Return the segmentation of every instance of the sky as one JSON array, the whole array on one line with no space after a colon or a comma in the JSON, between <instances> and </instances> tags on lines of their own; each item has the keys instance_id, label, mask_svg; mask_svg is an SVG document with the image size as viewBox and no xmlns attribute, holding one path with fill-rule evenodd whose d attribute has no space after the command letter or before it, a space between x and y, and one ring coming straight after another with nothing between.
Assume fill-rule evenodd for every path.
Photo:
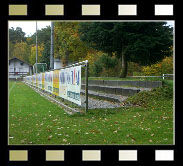
<instances>
[{"instance_id":1,"label":"sky","mask_svg":"<svg viewBox=\"0 0 183 166\"><path fill-rule=\"evenodd\" d=\"M33 35L36 31L36 21L9 21L9 28L14 27L12 28L20 27L23 29L21 30L27 34L24 36L29 36ZM47 26L51 26L51 21L38 21L37 24L38 31L39 30L46 27Z\"/></svg>"},{"instance_id":2,"label":"sky","mask_svg":"<svg viewBox=\"0 0 183 166\"><path fill-rule=\"evenodd\" d=\"M36 21L9 21L9 28L14 27L12 28L20 27L23 29L21 30L27 34L25 35L26 37L29 36L33 35L36 31ZM51 26L51 21L38 21L37 24L38 31L39 30L46 27L47 26ZM167 21L167 24L173 27L174 27L174 21Z\"/></svg>"}]
</instances>

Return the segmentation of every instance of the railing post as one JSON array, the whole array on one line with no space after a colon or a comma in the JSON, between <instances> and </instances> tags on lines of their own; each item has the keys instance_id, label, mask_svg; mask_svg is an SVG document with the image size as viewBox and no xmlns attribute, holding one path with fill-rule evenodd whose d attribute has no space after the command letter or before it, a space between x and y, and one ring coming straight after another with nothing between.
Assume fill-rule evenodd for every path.
<instances>
[{"instance_id":1,"label":"railing post","mask_svg":"<svg viewBox=\"0 0 183 166\"><path fill-rule=\"evenodd\" d=\"M86 96L85 105L85 112L89 111L88 110L88 61L86 61L85 66L85 98Z\"/></svg>"},{"instance_id":2,"label":"railing post","mask_svg":"<svg viewBox=\"0 0 183 166\"><path fill-rule=\"evenodd\" d=\"M165 73L164 75L163 73L163 81L164 79Z\"/></svg>"}]
</instances>

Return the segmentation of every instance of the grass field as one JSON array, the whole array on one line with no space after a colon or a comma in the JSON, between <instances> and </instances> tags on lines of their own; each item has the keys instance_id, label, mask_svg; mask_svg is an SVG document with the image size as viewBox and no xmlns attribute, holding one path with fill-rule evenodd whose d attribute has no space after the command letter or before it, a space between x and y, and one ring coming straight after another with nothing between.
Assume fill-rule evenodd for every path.
<instances>
[{"instance_id":1,"label":"grass field","mask_svg":"<svg viewBox=\"0 0 183 166\"><path fill-rule=\"evenodd\" d=\"M150 95L145 93L141 94L139 93L137 97L128 98L134 104L130 107L111 109L100 109L90 110L86 115L69 115L65 113L63 109L51 102L45 99L23 83L21 82L9 82L9 145L16 144L173 144L173 101L171 97L167 97L159 94L161 91L153 91ZM153 96L155 93L159 96Z\"/></svg>"}]
</instances>

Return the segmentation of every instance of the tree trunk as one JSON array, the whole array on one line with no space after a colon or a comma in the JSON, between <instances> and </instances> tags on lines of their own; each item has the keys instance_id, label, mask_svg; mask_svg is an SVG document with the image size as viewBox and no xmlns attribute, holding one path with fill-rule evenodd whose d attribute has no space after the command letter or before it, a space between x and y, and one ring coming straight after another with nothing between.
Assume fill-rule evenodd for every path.
<instances>
[{"instance_id":1,"label":"tree trunk","mask_svg":"<svg viewBox=\"0 0 183 166\"><path fill-rule=\"evenodd\" d=\"M107 77L109 77L109 76L110 71L108 67L107 69ZM111 57L112 57L112 52L108 52L108 56Z\"/></svg>"},{"instance_id":2,"label":"tree trunk","mask_svg":"<svg viewBox=\"0 0 183 166\"><path fill-rule=\"evenodd\" d=\"M125 78L127 74L127 66L128 68L126 57L125 52L122 51L121 55L122 65L122 70L120 76L121 78Z\"/></svg>"}]
</instances>

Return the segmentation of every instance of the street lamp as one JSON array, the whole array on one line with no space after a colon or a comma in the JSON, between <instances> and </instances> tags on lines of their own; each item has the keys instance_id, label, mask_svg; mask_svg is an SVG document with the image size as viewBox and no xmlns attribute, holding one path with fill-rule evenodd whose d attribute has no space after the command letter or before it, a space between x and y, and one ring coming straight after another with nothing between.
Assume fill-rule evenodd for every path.
<instances>
[{"instance_id":1,"label":"street lamp","mask_svg":"<svg viewBox=\"0 0 183 166\"><path fill-rule=\"evenodd\" d=\"M37 74L37 66L38 54L38 48L37 35L37 20L36 22L36 76Z\"/></svg>"}]
</instances>

